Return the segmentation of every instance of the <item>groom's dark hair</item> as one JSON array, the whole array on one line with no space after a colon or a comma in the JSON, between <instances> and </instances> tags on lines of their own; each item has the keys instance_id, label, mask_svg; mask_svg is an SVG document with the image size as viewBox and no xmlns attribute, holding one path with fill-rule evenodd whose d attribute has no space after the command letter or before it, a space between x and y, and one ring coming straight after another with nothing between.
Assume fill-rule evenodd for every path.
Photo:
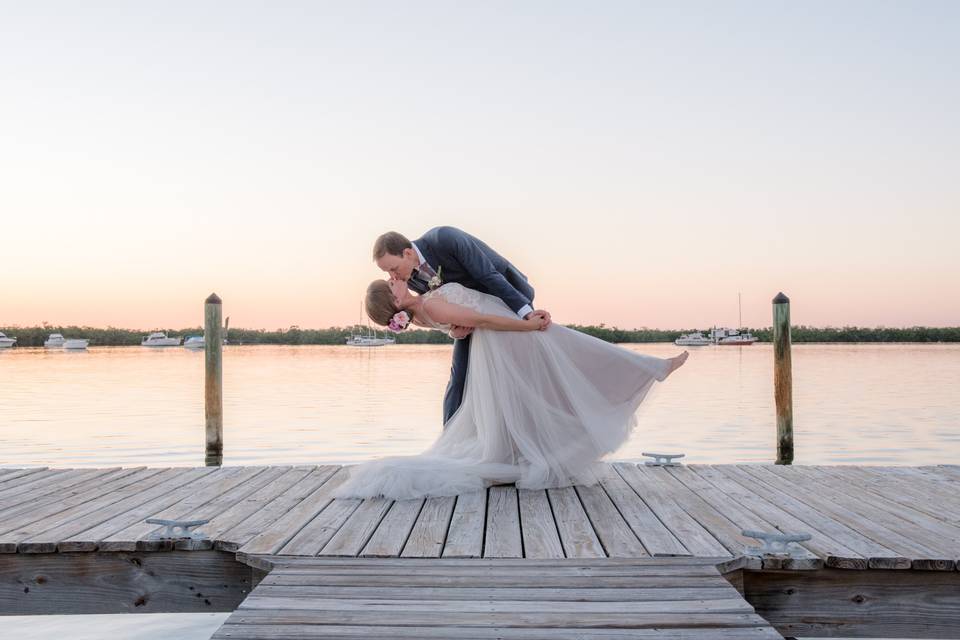
<instances>
[{"instance_id":1,"label":"groom's dark hair","mask_svg":"<svg viewBox=\"0 0 960 640\"><path fill-rule=\"evenodd\" d=\"M404 249L412 249L413 245L406 237L399 233L391 231L383 234L376 239L373 250L373 257L374 261L378 260L387 254L398 256L402 256Z\"/></svg>"}]
</instances>

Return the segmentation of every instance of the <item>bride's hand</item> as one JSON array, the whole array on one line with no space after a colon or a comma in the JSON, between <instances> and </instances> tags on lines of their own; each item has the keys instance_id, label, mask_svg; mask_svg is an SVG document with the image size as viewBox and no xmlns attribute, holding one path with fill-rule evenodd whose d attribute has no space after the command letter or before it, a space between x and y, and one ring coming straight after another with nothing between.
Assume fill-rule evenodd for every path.
<instances>
[{"instance_id":1,"label":"bride's hand","mask_svg":"<svg viewBox=\"0 0 960 640\"><path fill-rule=\"evenodd\" d=\"M548 325L550 323L541 316L537 314L529 314L524 321L528 326L528 330L533 331L544 330Z\"/></svg>"}]
</instances>

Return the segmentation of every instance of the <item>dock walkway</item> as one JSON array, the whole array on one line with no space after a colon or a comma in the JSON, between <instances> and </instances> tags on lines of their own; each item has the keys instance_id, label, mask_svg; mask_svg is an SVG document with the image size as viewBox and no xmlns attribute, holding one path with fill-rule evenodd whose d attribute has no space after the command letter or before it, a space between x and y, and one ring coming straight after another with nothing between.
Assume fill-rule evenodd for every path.
<instances>
[{"instance_id":1,"label":"dock walkway","mask_svg":"<svg viewBox=\"0 0 960 640\"><path fill-rule=\"evenodd\" d=\"M721 573L738 570L808 571L822 569L956 572L960 551L960 466L914 467L713 465L660 467L618 463L607 465L599 485L534 491L504 485L461 496L404 501L333 499L330 494L346 478L347 468L336 466L293 466L198 468L27 469L0 468L0 554L35 554L221 550L252 566L274 570L234 615L219 637L242 637L233 618L266 616L262 603L273 602L283 576L304 570L321 577L364 559L439 559L444 572L485 573L497 564L465 564L456 560L512 561L510 572L558 571L599 578L594 566L620 566L643 575L664 570L663 559L688 560L678 571L711 565L694 589L713 589ZM412 564L380 560L377 581L352 586L371 590L388 575L396 575L394 587L362 601L396 619L391 606L408 611L413 621L421 613L397 604L396 593L436 594L433 583L414 590ZM535 589L527 599L511 600L506 585L486 585L481 581L463 587L477 590L477 608L456 605L466 617L509 610L533 617L550 613L540 605L525 608L517 602L541 602ZM740 535L743 529L812 534L791 558L759 557L744 550L757 541ZM171 541L154 537L159 527L145 522L146 518L209 520L201 529L208 539ZM342 601L344 589L315 594L343 620L355 619ZM649 594L614 588L637 613L650 606ZM608 605L587 598L578 608L601 615ZM449 594L438 594L438 602L451 600ZM300 620L295 615L270 620ZM621 561L603 565L605 557Z\"/></svg>"}]
</instances>

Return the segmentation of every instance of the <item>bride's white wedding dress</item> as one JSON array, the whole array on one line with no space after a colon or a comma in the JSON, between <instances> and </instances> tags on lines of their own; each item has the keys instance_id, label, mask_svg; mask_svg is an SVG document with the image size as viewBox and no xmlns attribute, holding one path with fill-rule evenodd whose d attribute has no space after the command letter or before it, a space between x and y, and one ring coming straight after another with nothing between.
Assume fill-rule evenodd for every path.
<instances>
[{"instance_id":1,"label":"bride's white wedding dress","mask_svg":"<svg viewBox=\"0 0 960 640\"><path fill-rule=\"evenodd\" d=\"M627 439L636 423L635 412L656 380L662 381L670 372L671 361L629 351L567 327L553 324L545 331L516 332L475 329L471 342L465 389L459 410L451 417L439 438L421 455L388 457L351 467L349 478L333 493L337 497L384 497L398 499L454 495L502 483L514 483L521 488L537 489L595 483L594 468L601 457L618 449ZM425 295L426 299L441 295L446 301L487 314L517 317L501 299L449 282ZM449 331L449 326L433 323L434 328Z\"/></svg>"}]
</instances>

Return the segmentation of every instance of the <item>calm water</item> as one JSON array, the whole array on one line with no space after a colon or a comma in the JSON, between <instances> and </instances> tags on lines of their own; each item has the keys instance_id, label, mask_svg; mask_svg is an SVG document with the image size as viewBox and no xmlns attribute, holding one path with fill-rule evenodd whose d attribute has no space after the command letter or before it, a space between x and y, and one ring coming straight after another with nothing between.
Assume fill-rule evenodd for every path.
<instances>
[{"instance_id":1,"label":"calm water","mask_svg":"<svg viewBox=\"0 0 960 640\"><path fill-rule=\"evenodd\" d=\"M353 462L387 454L418 453L440 432L440 404L449 369L451 347L399 345L372 349L314 346L232 346L225 349L225 464ZM124 348L95 348L79 353L24 349L0 351L0 466L203 465L203 355L182 349ZM796 463L956 464L960 450L960 345L795 345L793 350L796 445ZM772 462L775 444L771 346L756 346L692 348L687 365L653 391L640 411L640 427L615 458L638 459L643 451L687 452L689 462ZM679 351L671 344L643 344L623 347L663 357Z\"/></svg>"}]
</instances>

